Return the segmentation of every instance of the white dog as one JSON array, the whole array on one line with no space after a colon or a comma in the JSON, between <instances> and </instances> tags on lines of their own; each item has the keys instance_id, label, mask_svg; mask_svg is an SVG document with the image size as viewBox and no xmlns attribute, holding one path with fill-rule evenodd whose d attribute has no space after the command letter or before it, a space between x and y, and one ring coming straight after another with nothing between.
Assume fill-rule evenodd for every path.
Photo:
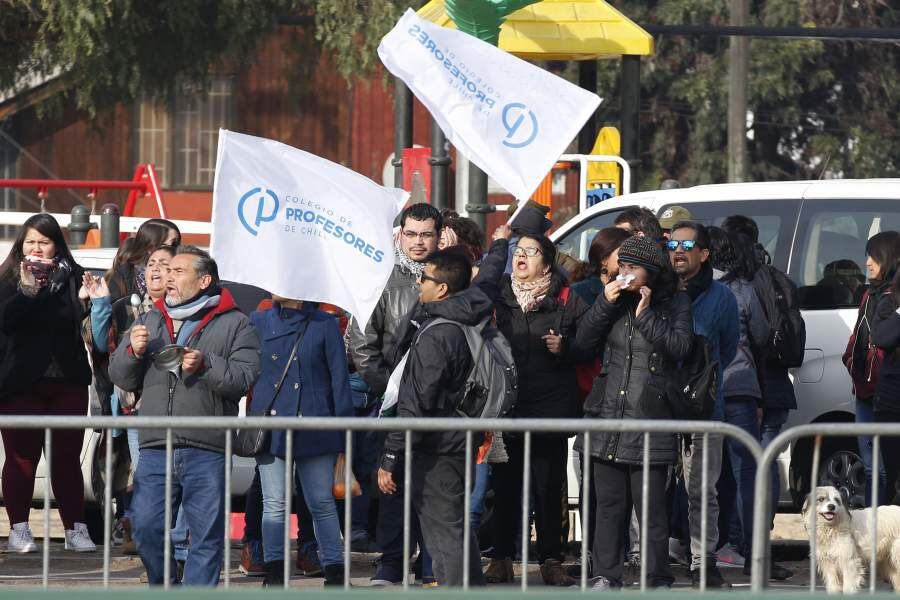
<instances>
[{"instance_id":1,"label":"white dog","mask_svg":"<svg viewBox=\"0 0 900 600\"><path fill-rule=\"evenodd\" d=\"M817 570L823 578L827 593L856 593L862 587L871 554L870 508L850 511L846 505L846 499L834 486L816 487L816 552ZM900 506L879 506L877 510L877 545L876 550L877 576L892 584L894 590L900 592ZM807 498L802 510L804 527L809 531L809 503Z\"/></svg>"}]
</instances>

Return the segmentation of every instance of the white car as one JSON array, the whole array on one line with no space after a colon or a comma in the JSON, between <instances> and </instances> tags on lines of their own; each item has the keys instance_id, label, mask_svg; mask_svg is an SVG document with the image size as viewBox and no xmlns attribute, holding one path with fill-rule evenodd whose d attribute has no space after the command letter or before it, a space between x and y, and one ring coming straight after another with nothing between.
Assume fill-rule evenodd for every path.
<instances>
[{"instance_id":1,"label":"white car","mask_svg":"<svg viewBox=\"0 0 900 600\"><path fill-rule=\"evenodd\" d=\"M93 539L102 540L105 461L105 449L102 432L88 429L85 434L80 456L84 487L86 520ZM256 464L255 460L234 456L231 483L232 505L234 510L241 510L245 493L252 481ZM113 248L73 249L75 261L85 269L99 275L104 273L110 268L117 249ZM239 307L247 314L254 310L261 299L269 295L256 287L225 282L225 284L233 294ZM47 471L42 457L38 467L33 499L37 506L42 506L44 491L44 481ZM89 415L101 415L101 408L93 384L89 391ZM9 251L10 242L2 242L0 246L0 255L5 257ZM0 465L6 459L3 449L0 444ZM240 406L241 415L245 414L243 399Z\"/></svg>"},{"instance_id":2,"label":"white car","mask_svg":"<svg viewBox=\"0 0 900 600\"><path fill-rule=\"evenodd\" d=\"M641 206L660 214L671 206L684 206L698 222L718 226L727 216L739 214L753 218L760 228L759 240L772 258L775 266L787 273L798 286L802 312L808 330L804 364L791 372L799 409L792 412L785 427L813 423L854 421L855 406L850 379L841 359L855 322L862 289L852 290L825 282L826 267L840 263L842 269L858 267L861 282L865 280L865 246L868 239L881 231L900 230L900 179L865 179L706 185L687 188L636 193L606 200L571 219L551 235L560 250L585 261L595 232L610 225L625 208ZM825 438L819 477L847 490L851 497L864 495L865 477L855 438ZM781 505L799 507L810 486L812 440L803 439L787 447L779 458L782 483ZM570 474L569 495L577 499L577 481Z\"/></svg>"}]
</instances>

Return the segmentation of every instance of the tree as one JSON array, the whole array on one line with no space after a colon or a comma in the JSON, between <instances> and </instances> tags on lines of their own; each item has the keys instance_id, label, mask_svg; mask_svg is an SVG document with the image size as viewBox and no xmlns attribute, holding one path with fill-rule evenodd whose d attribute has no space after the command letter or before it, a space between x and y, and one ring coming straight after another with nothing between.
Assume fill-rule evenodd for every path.
<instances>
[{"instance_id":1,"label":"tree","mask_svg":"<svg viewBox=\"0 0 900 600\"><path fill-rule=\"evenodd\" d=\"M900 60L897 44L799 39L752 39L750 46L750 71L748 85L748 139L752 180L817 178L822 174L849 177L897 176L900 172L900 88L896 75ZM672 36L658 36L654 55L643 60L642 70L641 139L642 189L655 189L663 179L674 178L686 185L726 181L727 38ZM757 0L752 4L751 23L769 26L806 25L828 27L897 27L898 10L879 0ZM716 0L678 0L654 1L622 0L617 7L637 23L682 24L728 24L727 3ZM606 61L600 67L601 95L605 98L603 119L617 121L619 73L616 61Z\"/></svg>"}]
</instances>

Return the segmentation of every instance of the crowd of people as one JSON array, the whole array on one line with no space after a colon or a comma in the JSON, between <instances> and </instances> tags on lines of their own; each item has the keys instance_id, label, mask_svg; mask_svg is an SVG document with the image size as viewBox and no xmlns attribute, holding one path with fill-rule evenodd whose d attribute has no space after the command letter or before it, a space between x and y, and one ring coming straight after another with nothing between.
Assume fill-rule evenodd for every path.
<instances>
[{"instance_id":1,"label":"crowd of people","mask_svg":"<svg viewBox=\"0 0 900 600\"><path fill-rule=\"evenodd\" d=\"M181 243L177 226L162 219L148 220L120 249L108 274L96 277L76 265L58 223L48 214L33 215L23 226L0 270L0 333L4 358L0 372L0 414L85 415L92 384L107 415L236 416L243 397L251 415L358 417L457 417L475 361L464 329L490 323L509 345L518 375L518 396L508 418L677 419L667 390L700 339L705 341L719 381L709 419L737 425L766 446L778 435L796 401L788 375L790 347L804 345L796 288L769 261L752 218L730 215L718 227L701 224L683 207L668 208L660 217L645 209L629 209L595 235L585 264L560 252L546 234L552 226L543 206L529 202L508 225L497 228L488 248L475 222L427 204L412 204L401 213L395 239L395 265L374 312L364 329L333 307L275 295L248 315L241 311L208 252ZM572 586L575 571L565 566L568 434L535 432L527 464L523 434L495 431L475 436L477 460L467 464L463 432L414 432L411 465L404 464L404 433L354 432L353 463L345 466L343 433L305 430L288 442L283 431L267 435L255 456L256 474L247 493L241 571L281 586L289 551L284 545L285 493L292 486L299 515L297 567L306 576L322 576L326 585L344 585L341 495L335 492L336 472L348 467L359 484L352 503L352 548L367 550L372 536L379 553L371 585L396 585L403 581L403 480L410 468L415 573L425 586L460 586L464 580L463 523L471 523L469 581L473 585L510 583L521 548L523 467L530 464L530 492L524 500L534 520L540 575L547 586ZM644 560L650 587L671 587L673 559L688 567L695 587L705 563L707 587L731 587L718 566L739 566L749 575L756 463L747 449L719 435L651 434L648 488L643 488L644 434L597 432L575 440L576 463L591 466L588 497L591 587L596 590L621 588ZM171 583L216 586L223 565L225 432L185 428L172 430ZM869 283L844 359L854 384L858 421L900 421L900 279L900 233L875 234L865 247ZM141 557L151 586L164 583L166 431L138 428L108 433L117 457L115 542ZM10 524L8 552L38 550L27 522L44 432L4 428L3 498ZM79 457L83 431L54 430L50 472L69 551L96 550L87 529ZM900 475L899 441L885 439L880 479L889 500ZM649 505L645 556L639 553L643 494ZM867 470L873 467L871 439L858 440ZM787 580L791 571L773 563L770 577ZM295 476L285 481L286 453L290 452ZM482 523L488 496L495 507L489 523ZM773 507L779 495L779 475L773 470ZM464 487L468 469L473 469L473 489ZM483 571L480 556L484 548L490 561ZM704 463L709 488L703 497Z\"/></svg>"}]
</instances>

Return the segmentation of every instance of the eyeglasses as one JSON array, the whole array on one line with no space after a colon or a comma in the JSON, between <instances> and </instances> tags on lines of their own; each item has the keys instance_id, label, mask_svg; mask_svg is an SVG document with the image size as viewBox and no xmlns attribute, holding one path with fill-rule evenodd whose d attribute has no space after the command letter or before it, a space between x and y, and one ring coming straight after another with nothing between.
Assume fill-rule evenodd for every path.
<instances>
[{"instance_id":1,"label":"eyeglasses","mask_svg":"<svg viewBox=\"0 0 900 600\"><path fill-rule=\"evenodd\" d=\"M513 251L513 256L519 256L534 257L542 254L541 248L535 247L517 247Z\"/></svg>"},{"instance_id":2,"label":"eyeglasses","mask_svg":"<svg viewBox=\"0 0 900 600\"><path fill-rule=\"evenodd\" d=\"M665 243L668 250L673 252L677 250L681 246L686 253L694 249L697 243L696 240L669 240Z\"/></svg>"},{"instance_id":3,"label":"eyeglasses","mask_svg":"<svg viewBox=\"0 0 900 600\"><path fill-rule=\"evenodd\" d=\"M431 281L437 284L446 284L446 282L440 279L430 276L423 272L418 275L418 281L421 282L427 281Z\"/></svg>"},{"instance_id":4,"label":"eyeglasses","mask_svg":"<svg viewBox=\"0 0 900 600\"><path fill-rule=\"evenodd\" d=\"M424 241L428 241L436 237L436 233L433 231L418 232L409 230L403 230L401 233L403 237L411 241L420 238Z\"/></svg>"}]
</instances>

